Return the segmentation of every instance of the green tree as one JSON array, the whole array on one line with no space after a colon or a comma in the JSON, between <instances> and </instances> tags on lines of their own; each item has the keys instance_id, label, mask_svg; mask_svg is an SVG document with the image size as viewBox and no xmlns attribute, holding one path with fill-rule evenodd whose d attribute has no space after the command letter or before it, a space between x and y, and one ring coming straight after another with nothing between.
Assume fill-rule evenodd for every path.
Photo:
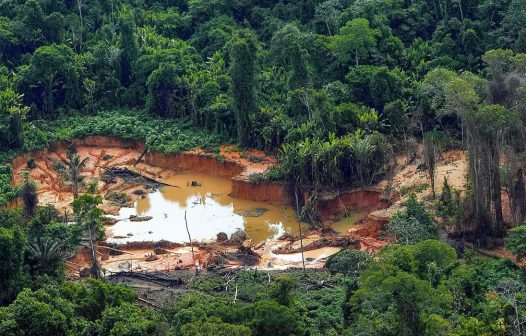
<instances>
[{"instance_id":1,"label":"green tree","mask_svg":"<svg viewBox=\"0 0 526 336\"><path fill-rule=\"evenodd\" d=\"M192 323L188 323L183 326L181 330L181 335L184 336L248 336L252 335L251 329L246 326L235 324L226 323L222 321L218 318L209 318L203 321L197 321Z\"/></svg>"},{"instance_id":2,"label":"green tree","mask_svg":"<svg viewBox=\"0 0 526 336\"><path fill-rule=\"evenodd\" d=\"M354 279L357 279L363 270L367 269L369 267L371 260L371 256L368 252L349 250L344 250L340 252L333 255L328 258L325 267L330 271L336 273L341 273L345 275Z\"/></svg>"},{"instance_id":3,"label":"green tree","mask_svg":"<svg viewBox=\"0 0 526 336\"><path fill-rule=\"evenodd\" d=\"M16 149L21 147L23 143L23 134L25 117L29 109L22 105L22 95L16 93L12 88L8 87L0 92L0 149L6 150L11 149Z\"/></svg>"},{"instance_id":4,"label":"green tree","mask_svg":"<svg viewBox=\"0 0 526 336\"><path fill-rule=\"evenodd\" d=\"M45 43L45 37L44 35L46 26L45 25L45 14L40 4L37 0L28 0L21 9L24 13L21 21L22 21L23 25L19 28L23 28L18 33L23 39L23 43L27 45L30 50L38 47Z\"/></svg>"},{"instance_id":5,"label":"green tree","mask_svg":"<svg viewBox=\"0 0 526 336\"><path fill-rule=\"evenodd\" d=\"M379 117L380 119L380 123L385 126L385 131L394 136L400 137L406 132L409 124L408 107L405 103L397 99L397 100L387 103L384 107L383 111Z\"/></svg>"},{"instance_id":6,"label":"green tree","mask_svg":"<svg viewBox=\"0 0 526 336\"><path fill-rule=\"evenodd\" d=\"M261 336L272 335L281 336L298 335L302 333L304 327L300 322L298 315L293 309L281 305L273 301L259 301L253 305L254 314L251 325L254 336Z\"/></svg>"},{"instance_id":7,"label":"green tree","mask_svg":"<svg viewBox=\"0 0 526 336\"><path fill-rule=\"evenodd\" d=\"M500 173L498 168L500 155L500 145L498 137L512 124L517 122L517 114L499 105L482 105L488 83L475 76L466 74L461 77L446 69L434 69L426 75L424 82L424 89L431 91L432 105L440 115L454 114L459 117L466 134L465 140L469 156L469 180L473 204L473 218L476 239L481 243L485 243L486 236L497 236L502 234L502 207L500 197ZM492 220L492 209L494 214L494 220ZM499 185L498 193L496 186ZM499 178L498 182L493 180Z\"/></svg>"},{"instance_id":8,"label":"green tree","mask_svg":"<svg viewBox=\"0 0 526 336\"><path fill-rule=\"evenodd\" d=\"M275 281L272 285L272 289L271 290L273 298L280 304L286 306L290 306L293 301L294 290L297 289L298 285L297 280L291 277L283 276L275 279Z\"/></svg>"},{"instance_id":9,"label":"green tree","mask_svg":"<svg viewBox=\"0 0 526 336\"><path fill-rule=\"evenodd\" d=\"M118 28L120 35L119 45L120 51L120 68L119 68L121 84L125 87L131 86L134 76L135 63L139 54L135 33L136 27L133 9L128 7L124 7L119 15Z\"/></svg>"},{"instance_id":10,"label":"green tree","mask_svg":"<svg viewBox=\"0 0 526 336\"><path fill-rule=\"evenodd\" d=\"M15 297L21 285L23 270L23 255L26 243L26 238L21 229L17 226L10 228L5 228L0 226L0 303L3 304L7 303Z\"/></svg>"},{"instance_id":11,"label":"green tree","mask_svg":"<svg viewBox=\"0 0 526 336\"><path fill-rule=\"evenodd\" d=\"M526 225L523 224L512 229L508 232L508 236L505 239L506 248L510 250L516 256L518 261L523 260L526 256Z\"/></svg>"},{"instance_id":12,"label":"green tree","mask_svg":"<svg viewBox=\"0 0 526 336\"><path fill-rule=\"evenodd\" d=\"M51 303L49 303L39 300L36 296L30 289L26 288L17 296L17 298L8 308L15 320L19 331L21 335L47 336L51 335L64 336L68 335L68 330L67 319L65 315Z\"/></svg>"},{"instance_id":13,"label":"green tree","mask_svg":"<svg viewBox=\"0 0 526 336\"><path fill-rule=\"evenodd\" d=\"M437 227L431 214L426 211L422 203L417 200L415 195L411 194L406 204L406 211L396 213L390 221L386 225L386 233L389 235L394 235L400 244L414 244L429 239L436 238L438 234Z\"/></svg>"},{"instance_id":14,"label":"green tree","mask_svg":"<svg viewBox=\"0 0 526 336\"><path fill-rule=\"evenodd\" d=\"M502 236L504 232L504 221L502 208L500 166L501 150L501 146L500 140L503 136L505 132L515 127L520 123L520 119L516 111L508 109L501 105L487 105L479 109L474 116L475 121L479 126L479 130L488 147L489 152L488 163L490 163L491 185L491 197L493 204L493 209L495 213L495 225L494 234L497 236Z\"/></svg>"},{"instance_id":15,"label":"green tree","mask_svg":"<svg viewBox=\"0 0 526 336\"><path fill-rule=\"evenodd\" d=\"M30 58L29 64L21 67L17 79L16 88L24 94L24 101L29 104L36 104L38 111L32 111L34 117L43 116L54 116L56 108L61 107L73 108L78 107L81 101L82 97L80 89L80 73L74 52L67 46L63 44L52 44L38 48Z\"/></svg>"},{"instance_id":16,"label":"green tree","mask_svg":"<svg viewBox=\"0 0 526 336\"><path fill-rule=\"evenodd\" d=\"M88 234L91 252L92 262L91 272L94 277L98 278L100 275L99 265L98 264L96 250L94 242L102 237L105 228L102 225L102 211L96 207L102 203L102 198L99 196L84 194L74 200L72 204L76 219L76 222L88 231Z\"/></svg>"},{"instance_id":17,"label":"green tree","mask_svg":"<svg viewBox=\"0 0 526 336\"><path fill-rule=\"evenodd\" d=\"M84 178L82 175L82 171L87 164L89 158L80 159L80 157L74 148L70 148L67 152L66 174L66 178L71 181L72 185L72 191L73 197L75 200L78 196L80 184L81 184Z\"/></svg>"},{"instance_id":18,"label":"green tree","mask_svg":"<svg viewBox=\"0 0 526 336\"><path fill-rule=\"evenodd\" d=\"M256 43L255 38L249 33L243 31L231 41L230 50L231 63L230 70L230 74L232 82L232 95L234 99L234 105L236 116L238 142L243 146L251 146L256 142L252 137L251 119L257 112L257 107L255 90L256 60Z\"/></svg>"},{"instance_id":19,"label":"green tree","mask_svg":"<svg viewBox=\"0 0 526 336\"><path fill-rule=\"evenodd\" d=\"M376 44L376 38L379 33L377 30L370 28L368 19L358 18L347 22L344 27L340 28L340 33L331 37L330 46L333 51L343 63L347 63L351 60L350 56L354 54L354 61L356 67L360 64L360 59L364 58L368 55L369 49Z\"/></svg>"},{"instance_id":20,"label":"green tree","mask_svg":"<svg viewBox=\"0 0 526 336\"><path fill-rule=\"evenodd\" d=\"M373 105L378 111L382 112L386 104L393 101L398 98L401 98L402 94L403 84L400 76L395 76L395 71L390 71L386 68L382 67L375 72L369 83L371 97L372 99Z\"/></svg>"},{"instance_id":21,"label":"green tree","mask_svg":"<svg viewBox=\"0 0 526 336\"><path fill-rule=\"evenodd\" d=\"M36 277L46 275L53 278L62 278L65 266L63 260L67 255L75 252L79 246L82 229L79 224L64 223L58 214L57 210L50 205L38 209L36 215L28 221L26 231L28 242L26 249L25 262L26 268L31 276Z\"/></svg>"},{"instance_id":22,"label":"green tree","mask_svg":"<svg viewBox=\"0 0 526 336\"><path fill-rule=\"evenodd\" d=\"M190 42L194 48L200 52L206 58L212 57L215 52L226 52L225 47L229 41L239 28L236 22L233 18L226 16L218 16L196 27L196 31L192 36Z\"/></svg>"},{"instance_id":23,"label":"green tree","mask_svg":"<svg viewBox=\"0 0 526 336\"><path fill-rule=\"evenodd\" d=\"M27 220L33 217L36 213L36 209L38 202L38 197L35 182L29 179L29 174L25 171L24 178L24 183L22 189L22 197L24 205L23 210L24 208L24 218Z\"/></svg>"},{"instance_id":24,"label":"green tree","mask_svg":"<svg viewBox=\"0 0 526 336\"><path fill-rule=\"evenodd\" d=\"M148 93L146 100L146 106L151 113L162 116L179 117L189 115L191 111L190 96L190 91L189 84L185 78L178 76L178 72L175 64L170 63L166 64L162 64L159 68L152 72L147 81Z\"/></svg>"},{"instance_id":25,"label":"green tree","mask_svg":"<svg viewBox=\"0 0 526 336\"><path fill-rule=\"evenodd\" d=\"M101 319L101 335L116 336L139 336L158 335L156 325L156 316L154 312L149 309L137 307L131 303L124 303L114 307L108 307L103 311Z\"/></svg>"},{"instance_id":26,"label":"green tree","mask_svg":"<svg viewBox=\"0 0 526 336\"><path fill-rule=\"evenodd\" d=\"M289 88L293 90L302 87L307 87L310 82L309 72L306 60L307 56L307 52L303 46L306 36L300 32L299 28L294 24L287 24L273 35L270 48L276 61L280 64L291 68L288 84L289 84Z\"/></svg>"},{"instance_id":27,"label":"green tree","mask_svg":"<svg viewBox=\"0 0 526 336\"><path fill-rule=\"evenodd\" d=\"M330 0L319 3L316 7L315 12L315 19L320 22L324 23L328 35L333 35L337 30L340 26L341 21L342 7L341 1L337 0Z\"/></svg>"},{"instance_id":28,"label":"green tree","mask_svg":"<svg viewBox=\"0 0 526 336\"><path fill-rule=\"evenodd\" d=\"M376 334L385 335L423 335L426 327L424 322L428 314L441 309L445 303L426 280L422 280L414 275L403 272L397 272L393 274L384 273L380 270L364 273L360 280L360 287L352 296L350 302L351 310L356 318L351 327L351 333L358 335ZM375 307L370 310L366 307Z\"/></svg>"},{"instance_id":29,"label":"green tree","mask_svg":"<svg viewBox=\"0 0 526 336\"><path fill-rule=\"evenodd\" d=\"M350 326L350 333L357 335L436 335L438 326L448 329L453 327L446 317L445 310L451 303L451 298L446 289L440 286L440 282L456 262L456 254L453 248L437 240L429 240L413 245L388 246L380 251L368 269L363 271L358 281L358 289L354 291L349 301L351 317Z\"/></svg>"}]
</instances>

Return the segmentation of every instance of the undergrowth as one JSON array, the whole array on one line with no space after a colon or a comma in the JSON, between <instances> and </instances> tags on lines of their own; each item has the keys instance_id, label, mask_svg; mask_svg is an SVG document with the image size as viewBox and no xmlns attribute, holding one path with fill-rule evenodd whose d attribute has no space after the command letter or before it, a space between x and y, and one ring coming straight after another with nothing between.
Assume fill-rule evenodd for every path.
<instances>
[{"instance_id":1,"label":"undergrowth","mask_svg":"<svg viewBox=\"0 0 526 336\"><path fill-rule=\"evenodd\" d=\"M7 164L0 165L0 205L4 205L19 196L20 188L11 185L12 173L11 165L7 163L19 155L25 152L42 149L57 141L71 140L88 136L109 136L127 140L137 140L145 143L149 151L172 153L184 151L202 147L217 147L230 141L230 139L223 139L217 135L194 126L189 118L171 119L157 117L138 110L115 110L100 112L95 115L88 115L78 114L62 116L55 120L38 120L28 123L25 131L24 143L20 150L12 150L0 153L0 161Z\"/></svg>"},{"instance_id":2,"label":"undergrowth","mask_svg":"<svg viewBox=\"0 0 526 336\"><path fill-rule=\"evenodd\" d=\"M122 110L103 111L95 115L78 114L62 116L55 120L37 120L28 124L25 131L24 143L21 150L0 153L0 162L6 162L24 152L41 149L56 141L69 140L91 136L109 136L127 140L137 140L145 143L149 151L168 153L179 152L202 147L211 147L230 143L230 139L225 139L213 133L194 126L189 118L172 119L157 117L138 110Z\"/></svg>"}]
</instances>

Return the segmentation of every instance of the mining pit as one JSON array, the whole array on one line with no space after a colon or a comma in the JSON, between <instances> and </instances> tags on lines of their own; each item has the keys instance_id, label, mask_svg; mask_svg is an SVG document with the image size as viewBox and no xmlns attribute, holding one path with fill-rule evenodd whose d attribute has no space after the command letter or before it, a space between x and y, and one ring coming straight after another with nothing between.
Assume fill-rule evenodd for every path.
<instances>
[{"instance_id":1,"label":"mining pit","mask_svg":"<svg viewBox=\"0 0 526 336\"><path fill-rule=\"evenodd\" d=\"M326 258L344 248L351 248L374 251L386 243L378 234L388 218L373 214L390 206L390 199L382 195L382 189L355 189L343 191L338 194L326 193L322 195L319 210L322 226L314 229L296 219L287 186L279 182L261 182L250 177L265 172L276 163L275 158L259 151L241 151L232 146L224 146L214 151L198 150L175 154L147 153L143 143L105 137L93 136L71 142L58 142L41 151L27 153L13 160L14 183L22 183L24 170L37 184L39 205L52 205L68 218L73 219L71 208L72 196L70 183L55 168L67 162L66 153L68 147L74 144L81 159L88 157L87 165L82 172L85 191L88 184L96 185L96 192L104 198L101 207L106 216L106 240L97 243L98 258L106 274L128 271L162 272L190 268L223 268L256 267L260 269L281 269L303 266L298 230L302 230L305 264L309 269L322 267ZM69 275L78 276L90 263L90 255L85 243L67 262ZM27 167L30 160L36 165L32 170ZM21 205L16 200L11 206Z\"/></svg>"}]
</instances>

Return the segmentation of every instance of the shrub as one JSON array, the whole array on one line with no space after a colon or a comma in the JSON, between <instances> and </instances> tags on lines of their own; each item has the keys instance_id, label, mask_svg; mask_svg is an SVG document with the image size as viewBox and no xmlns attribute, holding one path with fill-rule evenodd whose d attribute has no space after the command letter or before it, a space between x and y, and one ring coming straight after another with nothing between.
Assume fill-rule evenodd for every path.
<instances>
[{"instance_id":1,"label":"shrub","mask_svg":"<svg viewBox=\"0 0 526 336\"><path fill-rule=\"evenodd\" d=\"M526 224L522 225L514 228L509 231L508 235L505 239L505 244L508 249L517 257L517 261L523 260L526 256Z\"/></svg>"},{"instance_id":2,"label":"shrub","mask_svg":"<svg viewBox=\"0 0 526 336\"><path fill-rule=\"evenodd\" d=\"M406 210L395 214L389 223L386 224L386 234L395 236L399 244L412 244L429 239L437 238L438 230L435 222L431 214L426 211L422 203L417 201L416 197L413 193L409 198L406 205Z\"/></svg>"},{"instance_id":3,"label":"shrub","mask_svg":"<svg viewBox=\"0 0 526 336\"><path fill-rule=\"evenodd\" d=\"M12 178L12 168L10 164L4 165L0 165L0 205L3 205L17 198L21 193L21 186L13 186L11 182Z\"/></svg>"},{"instance_id":4,"label":"shrub","mask_svg":"<svg viewBox=\"0 0 526 336\"><path fill-rule=\"evenodd\" d=\"M28 161L27 164L28 169L32 169L31 170L36 168L36 166L34 158L31 157Z\"/></svg>"},{"instance_id":5,"label":"shrub","mask_svg":"<svg viewBox=\"0 0 526 336\"><path fill-rule=\"evenodd\" d=\"M329 257L325 265L326 268L332 273L341 273L351 277L357 278L360 274L362 270L366 269L369 265L371 261L371 255L367 252L352 250L344 250L340 252Z\"/></svg>"}]
</instances>

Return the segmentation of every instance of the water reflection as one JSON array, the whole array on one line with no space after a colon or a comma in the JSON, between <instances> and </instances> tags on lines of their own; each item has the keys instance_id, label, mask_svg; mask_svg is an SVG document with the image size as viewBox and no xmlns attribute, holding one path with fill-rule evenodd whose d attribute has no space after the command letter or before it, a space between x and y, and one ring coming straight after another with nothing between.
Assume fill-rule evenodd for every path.
<instances>
[{"instance_id":1,"label":"water reflection","mask_svg":"<svg viewBox=\"0 0 526 336\"><path fill-rule=\"evenodd\" d=\"M157 192L150 194L145 198L137 201L134 208L122 208L118 217L125 219L111 227L109 242L122 243L133 241L153 241L166 240L174 242L184 242L188 241L184 218L184 213L186 209L189 229L193 240L207 240L216 238L217 233L224 232L229 236L238 229L243 229L255 243L280 236L286 232L298 235L298 224L293 209L287 206L278 206L266 203L233 198L227 195L231 189L231 179L197 174L181 174L168 179L165 182L175 187L166 187ZM363 211L355 211L341 221L335 223L334 227L336 231L344 234L351 225L367 214ZM126 219L131 215L152 216L152 220L141 222L132 222ZM197 186L192 186L192 181L196 182ZM250 216L262 213L260 216Z\"/></svg>"},{"instance_id":2,"label":"water reflection","mask_svg":"<svg viewBox=\"0 0 526 336\"><path fill-rule=\"evenodd\" d=\"M231 179L195 174L183 174L167 179L166 182L177 187L166 187L159 191L151 194L135 203L135 208L122 208L118 218L127 218L131 215L150 216L154 219L143 222L132 222L128 220L121 221L111 227L112 236L107 240L111 242L122 243L130 241L157 241L162 239L177 242L184 242L188 240L184 219L184 213L186 209L189 229L193 240L202 240L215 239L217 233L224 232L229 235L239 229L243 229L254 242L270 239L288 232L294 235L298 233L298 225L292 207L278 206L266 203L233 198L227 195L231 189ZM249 215L256 209L268 209L259 216L253 217ZM198 186L192 186L192 181L197 182Z\"/></svg>"}]
</instances>

